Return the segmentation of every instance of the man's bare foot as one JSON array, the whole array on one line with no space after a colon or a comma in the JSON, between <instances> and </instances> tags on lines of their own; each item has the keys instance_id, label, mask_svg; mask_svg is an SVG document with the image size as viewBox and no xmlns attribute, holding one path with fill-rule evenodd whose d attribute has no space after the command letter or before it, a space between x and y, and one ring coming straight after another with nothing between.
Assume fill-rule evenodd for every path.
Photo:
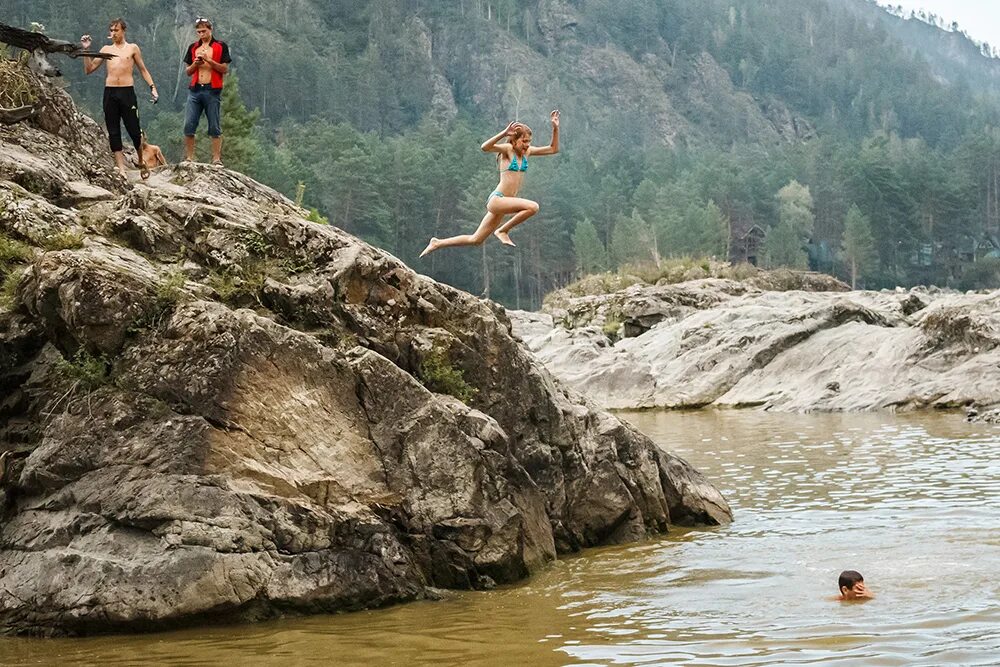
<instances>
[{"instance_id":1,"label":"man's bare foot","mask_svg":"<svg viewBox=\"0 0 1000 667\"><path fill-rule=\"evenodd\" d=\"M502 244L507 245L512 247L516 247L516 245L510 238L508 233L498 229L493 234L499 239Z\"/></svg>"},{"instance_id":2,"label":"man's bare foot","mask_svg":"<svg viewBox=\"0 0 1000 667\"><path fill-rule=\"evenodd\" d=\"M140 171L140 177L144 180L148 179L150 175L150 171L144 161L140 160L138 163L138 167Z\"/></svg>"},{"instance_id":3,"label":"man's bare foot","mask_svg":"<svg viewBox=\"0 0 1000 667\"><path fill-rule=\"evenodd\" d=\"M126 170L122 167L118 167L117 170L120 176L126 180L128 180L128 176Z\"/></svg>"},{"instance_id":4,"label":"man's bare foot","mask_svg":"<svg viewBox=\"0 0 1000 667\"><path fill-rule=\"evenodd\" d=\"M429 242L425 249L421 252L420 256L421 258L430 253L438 249L439 245L439 241L436 237L432 237Z\"/></svg>"}]
</instances>

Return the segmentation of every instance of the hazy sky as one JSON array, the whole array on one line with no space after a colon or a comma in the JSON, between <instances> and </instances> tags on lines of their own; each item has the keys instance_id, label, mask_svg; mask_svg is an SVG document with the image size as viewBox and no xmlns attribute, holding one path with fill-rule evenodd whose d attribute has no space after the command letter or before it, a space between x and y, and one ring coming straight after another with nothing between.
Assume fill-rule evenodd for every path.
<instances>
[{"instance_id":1,"label":"hazy sky","mask_svg":"<svg viewBox=\"0 0 1000 667\"><path fill-rule=\"evenodd\" d=\"M902 5L906 11L923 9L929 13L933 13L944 18L946 22L957 21L961 29L977 41L986 42L993 46L1000 46L1000 1L996 0L879 0L880 5Z\"/></svg>"}]
</instances>

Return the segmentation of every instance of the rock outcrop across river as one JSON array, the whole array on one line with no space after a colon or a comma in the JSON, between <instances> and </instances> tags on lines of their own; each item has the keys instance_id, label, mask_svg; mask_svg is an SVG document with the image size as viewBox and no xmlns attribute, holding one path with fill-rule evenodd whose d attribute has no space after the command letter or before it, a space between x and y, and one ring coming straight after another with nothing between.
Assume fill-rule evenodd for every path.
<instances>
[{"instance_id":1,"label":"rock outcrop across river","mask_svg":"<svg viewBox=\"0 0 1000 667\"><path fill-rule=\"evenodd\" d=\"M587 296L557 293L544 313L514 313L515 330L552 373L607 408L692 408L710 405L736 407L760 406L784 411L946 408L1000 404L1000 292L963 294L932 289L885 291L846 291L846 286L818 283L809 286L823 291L761 289L745 281L704 279L665 285L634 285L611 294Z\"/></svg>"},{"instance_id":2,"label":"rock outcrop across river","mask_svg":"<svg viewBox=\"0 0 1000 667\"><path fill-rule=\"evenodd\" d=\"M57 634L165 628L172 625L265 618L288 612L344 611L421 598L437 588L479 588L518 580L558 555L592 545L627 542L668 530L671 524L715 524L732 519L724 498L698 472L554 378L517 342L504 309L421 276L393 257L336 228L312 222L286 198L238 173L197 164L158 169L149 181L129 184L116 176L100 130L61 92L39 84L49 100L32 121L0 126L0 512L0 632Z\"/></svg>"}]
</instances>

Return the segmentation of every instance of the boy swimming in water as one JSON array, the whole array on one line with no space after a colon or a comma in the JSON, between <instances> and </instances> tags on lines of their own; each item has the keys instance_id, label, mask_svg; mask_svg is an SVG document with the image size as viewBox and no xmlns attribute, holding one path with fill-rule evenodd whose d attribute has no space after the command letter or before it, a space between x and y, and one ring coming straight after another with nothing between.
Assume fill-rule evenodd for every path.
<instances>
[{"instance_id":1,"label":"boy swimming in water","mask_svg":"<svg viewBox=\"0 0 1000 667\"><path fill-rule=\"evenodd\" d=\"M865 600L874 598L874 594L866 588L863 577L859 572L851 570L845 570L839 575L838 584L840 595L834 599L841 601Z\"/></svg>"}]
</instances>

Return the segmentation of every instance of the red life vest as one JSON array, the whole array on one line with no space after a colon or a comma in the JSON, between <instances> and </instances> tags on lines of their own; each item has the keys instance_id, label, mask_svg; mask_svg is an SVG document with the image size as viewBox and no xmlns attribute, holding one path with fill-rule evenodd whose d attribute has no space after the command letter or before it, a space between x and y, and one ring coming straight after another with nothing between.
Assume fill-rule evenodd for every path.
<instances>
[{"instance_id":1,"label":"red life vest","mask_svg":"<svg viewBox=\"0 0 1000 667\"><path fill-rule=\"evenodd\" d=\"M225 47L224 43L213 38L209 45L212 50L212 59L216 62L224 62L222 60ZM223 75L212 68L211 75L211 80L210 84L212 89L221 89L223 86ZM189 47L189 54L192 64L196 56L196 51L201 45L200 39ZM197 69L192 75L189 87L193 87L199 83L199 72Z\"/></svg>"}]
</instances>

